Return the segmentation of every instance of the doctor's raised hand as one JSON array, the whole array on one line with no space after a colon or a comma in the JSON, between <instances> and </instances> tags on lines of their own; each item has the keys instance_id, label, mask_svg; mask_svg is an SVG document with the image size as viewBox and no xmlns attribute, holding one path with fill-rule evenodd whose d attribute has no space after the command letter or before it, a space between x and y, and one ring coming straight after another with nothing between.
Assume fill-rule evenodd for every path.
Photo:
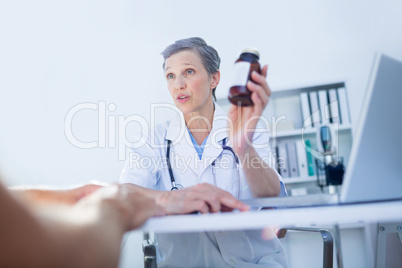
<instances>
[{"instance_id":1,"label":"doctor's raised hand","mask_svg":"<svg viewBox=\"0 0 402 268\"><path fill-rule=\"evenodd\" d=\"M237 106L232 104L228 114L230 120L229 124L230 132L230 142L233 149L238 156L243 167L249 186L254 197L261 197L278 196L281 191L281 186L277 174L258 154L253 145L253 141L258 121L261 116L263 111L268 104L271 91L266 80L268 67L266 64L261 70L261 74L253 70L251 76L252 80L248 81L247 87L251 92L251 98L253 102L254 106Z\"/></svg>"},{"instance_id":2,"label":"doctor's raised hand","mask_svg":"<svg viewBox=\"0 0 402 268\"><path fill-rule=\"evenodd\" d=\"M271 91L266 81L267 71L268 67L266 64L261 70L261 74L255 71L252 72L251 76L252 80L248 81L247 87L251 92L251 98L254 105L250 106L243 106L231 105L228 115L231 121L230 124L230 140L234 151L240 155L250 149L253 145L252 144L254 132L258 121L269 101L269 96L271 95Z\"/></svg>"}]
</instances>

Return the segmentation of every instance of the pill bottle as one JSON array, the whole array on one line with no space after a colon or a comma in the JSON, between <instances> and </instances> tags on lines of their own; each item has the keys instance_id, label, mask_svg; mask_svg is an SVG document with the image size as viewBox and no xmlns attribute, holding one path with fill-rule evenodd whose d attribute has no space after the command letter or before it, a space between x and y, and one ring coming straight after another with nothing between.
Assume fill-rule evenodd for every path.
<instances>
[{"instance_id":1,"label":"pill bottle","mask_svg":"<svg viewBox=\"0 0 402 268\"><path fill-rule=\"evenodd\" d=\"M235 62L234 67L232 75L232 80L230 85L230 89L228 98L231 103L238 106L252 106L251 93L247 88L247 83L251 78L251 73L254 71L261 73L261 67L259 61L259 53L257 49L252 48L248 48L241 51L239 58Z\"/></svg>"}]
</instances>

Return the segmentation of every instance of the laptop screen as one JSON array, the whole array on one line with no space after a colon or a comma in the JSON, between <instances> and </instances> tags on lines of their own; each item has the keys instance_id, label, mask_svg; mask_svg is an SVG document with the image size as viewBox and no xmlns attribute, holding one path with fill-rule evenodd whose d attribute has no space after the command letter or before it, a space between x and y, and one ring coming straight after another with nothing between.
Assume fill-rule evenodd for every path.
<instances>
[{"instance_id":1,"label":"laptop screen","mask_svg":"<svg viewBox=\"0 0 402 268\"><path fill-rule=\"evenodd\" d=\"M385 200L402 198L402 63L396 60L381 54L377 54L375 59L365 98L363 102L362 109L356 130L349 160L340 197L342 203Z\"/></svg>"}]
</instances>

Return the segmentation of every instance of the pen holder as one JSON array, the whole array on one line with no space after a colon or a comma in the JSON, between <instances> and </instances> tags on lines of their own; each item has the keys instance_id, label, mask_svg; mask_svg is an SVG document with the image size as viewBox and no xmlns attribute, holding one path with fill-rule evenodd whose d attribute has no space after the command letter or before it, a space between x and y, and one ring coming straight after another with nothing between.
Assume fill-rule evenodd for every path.
<instances>
[{"instance_id":1,"label":"pen holder","mask_svg":"<svg viewBox=\"0 0 402 268\"><path fill-rule=\"evenodd\" d=\"M334 185L332 186L342 185L345 169L343 163L343 158L341 157L336 157L329 163L328 164L323 161L316 159L317 179L317 183L319 187L323 190L323 187Z\"/></svg>"}]
</instances>

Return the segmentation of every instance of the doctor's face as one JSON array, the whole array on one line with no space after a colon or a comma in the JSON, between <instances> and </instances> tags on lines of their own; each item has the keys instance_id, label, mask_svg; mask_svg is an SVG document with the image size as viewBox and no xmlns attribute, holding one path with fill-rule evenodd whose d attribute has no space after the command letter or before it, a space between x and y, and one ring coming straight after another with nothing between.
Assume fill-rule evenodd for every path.
<instances>
[{"instance_id":1,"label":"doctor's face","mask_svg":"<svg viewBox=\"0 0 402 268\"><path fill-rule=\"evenodd\" d=\"M213 109L213 105L207 105L212 103L212 89L216 87L219 80L219 72L210 76L204 66L201 58L198 53L190 50L184 50L169 57L165 62L165 78L166 78L169 91L173 99L175 104L184 114L194 112L202 113L206 109Z\"/></svg>"}]
</instances>

